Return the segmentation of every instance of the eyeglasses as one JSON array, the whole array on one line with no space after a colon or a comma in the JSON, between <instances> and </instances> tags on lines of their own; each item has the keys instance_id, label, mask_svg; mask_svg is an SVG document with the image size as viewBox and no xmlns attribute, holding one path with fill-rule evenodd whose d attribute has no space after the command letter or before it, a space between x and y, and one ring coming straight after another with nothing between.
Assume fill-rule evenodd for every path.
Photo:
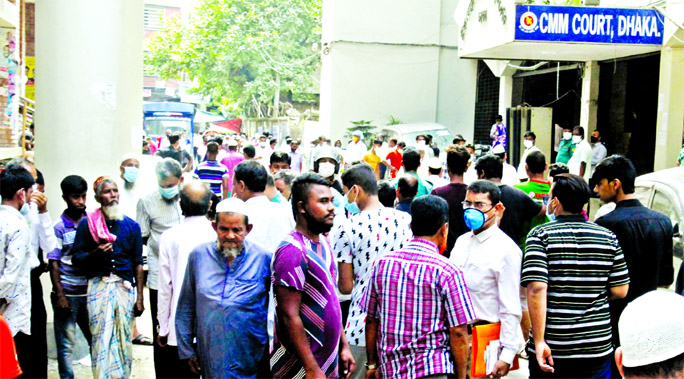
<instances>
[{"instance_id":1,"label":"eyeglasses","mask_svg":"<svg viewBox=\"0 0 684 379\"><path fill-rule=\"evenodd\" d=\"M492 206L492 204L490 203L476 202L475 203L468 201L464 201L461 203L464 209L470 208L474 208L482 211L483 210L487 207Z\"/></svg>"}]
</instances>

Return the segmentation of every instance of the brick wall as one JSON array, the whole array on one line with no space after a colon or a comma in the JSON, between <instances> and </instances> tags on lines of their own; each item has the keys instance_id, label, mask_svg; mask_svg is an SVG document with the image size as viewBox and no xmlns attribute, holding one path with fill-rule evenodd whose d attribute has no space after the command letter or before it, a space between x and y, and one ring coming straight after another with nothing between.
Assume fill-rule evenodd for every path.
<instances>
[{"instance_id":1,"label":"brick wall","mask_svg":"<svg viewBox=\"0 0 684 379\"><path fill-rule=\"evenodd\" d=\"M25 36L26 50L26 56L35 56L35 3L31 3L25 2L25 28L26 32Z\"/></svg>"}]
</instances>

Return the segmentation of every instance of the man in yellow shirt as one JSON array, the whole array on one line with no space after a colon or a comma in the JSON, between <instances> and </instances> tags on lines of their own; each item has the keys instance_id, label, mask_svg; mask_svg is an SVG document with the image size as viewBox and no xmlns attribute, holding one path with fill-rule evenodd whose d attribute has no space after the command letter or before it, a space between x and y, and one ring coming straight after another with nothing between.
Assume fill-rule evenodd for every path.
<instances>
[{"instance_id":1,"label":"man in yellow shirt","mask_svg":"<svg viewBox=\"0 0 684 379\"><path fill-rule=\"evenodd\" d=\"M380 173L379 166L383 159L377 154L377 150L381 147L382 143L380 140L375 140L372 146L370 151L364 156L362 160L370 165L374 172L376 177L376 179L380 179L379 175Z\"/></svg>"}]
</instances>

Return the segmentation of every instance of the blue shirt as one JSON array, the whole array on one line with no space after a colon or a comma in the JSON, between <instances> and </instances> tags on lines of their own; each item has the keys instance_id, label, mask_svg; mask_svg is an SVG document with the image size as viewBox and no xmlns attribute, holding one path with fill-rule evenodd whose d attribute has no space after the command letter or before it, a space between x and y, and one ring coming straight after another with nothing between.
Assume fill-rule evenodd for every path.
<instances>
[{"instance_id":1,"label":"blue shirt","mask_svg":"<svg viewBox=\"0 0 684 379\"><path fill-rule=\"evenodd\" d=\"M266 248L249 240L245 240L243 253L235 258L231 269L222 253L216 249L216 241L197 246L190 254L176 312L176 329L179 358L183 360L198 356L203 372L203 377L244 378L255 378L258 364L263 356L268 343L267 322L269 285L271 276L270 264L272 255ZM197 337L197 351L193 346L193 340Z\"/></svg>"},{"instance_id":2,"label":"blue shirt","mask_svg":"<svg viewBox=\"0 0 684 379\"><path fill-rule=\"evenodd\" d=\"M72 261L74 266L78 268L88 277L107 276L114 274L127 281L134 283L135 270L137 266L143 264L142 255L142 239L139 225L133 220L126 216L121 220L106 220L107 226L111 234L117 235L117 239L113 244L113 251L109 253L91 253L99 246L93 239L88 226L87 219L83 218L78 225L74 242L72 247L73 253Z\"/></svg>"},{"instance_id":3,"label":"blue shirt","mask_svg":"<svg viewBox=\"0 0 684 379\"><path fill-rule=\"evenodd\" d=\"M57 248L47 254L47 259L61 262L59 268L61 284L65 295L70 296L86 295L87 291L87 287L88 283L87 278L78 268L74 267L72 262L73 254L72 247L75 240L77 229L77 225L72 222L65 214L62 214L54 226L54 231L58 244Z\"/></svg>"},{"instance_id":4,"label":"blue shirt","mask_svg":"<svg viewBox=\"0 0 684 379\"><path fill-rule=\"evenodd\" d=\"M222 181L224 177L228 177L228 169L222 164L215 160L211 161L207 160L200 163L194 172L202 182L208 184L213 193L220 196L222 195Z\"/></svg>"}]
</instances>

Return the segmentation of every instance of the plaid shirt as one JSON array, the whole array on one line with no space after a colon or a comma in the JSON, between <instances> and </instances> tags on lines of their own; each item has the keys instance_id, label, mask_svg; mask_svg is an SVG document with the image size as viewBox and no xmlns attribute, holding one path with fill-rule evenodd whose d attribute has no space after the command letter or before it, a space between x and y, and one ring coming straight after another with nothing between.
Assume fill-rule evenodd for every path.
<instances>
[{"instance_id":1,"label":"plaid shirt","mask_svg":"<svg viewBox=\"0 0 684 379\"><path fill-rule=\"evenodd\" d=\"M377 260L372 269L367 291L361 302L368 316L379 320L377 343L381 377L404 378L413 378L454 372L450 351L448 328L468 323L476 318L462 272L446 258L440 255L436 245L428 241L414 238L405 249L387 254Z\"/></svg>"}]
</instances>

